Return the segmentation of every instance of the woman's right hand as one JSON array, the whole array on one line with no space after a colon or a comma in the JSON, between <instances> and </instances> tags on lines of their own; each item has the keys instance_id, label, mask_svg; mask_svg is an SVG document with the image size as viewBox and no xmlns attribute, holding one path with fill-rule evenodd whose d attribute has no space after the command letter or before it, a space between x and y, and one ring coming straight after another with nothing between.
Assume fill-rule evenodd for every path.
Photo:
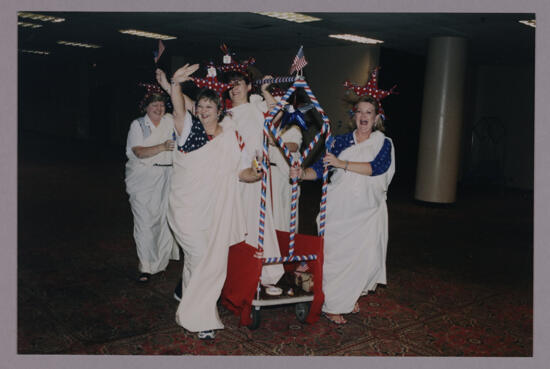
<instances>
[{"instance_id":1,"label":"woman's right hand","mask_svg":"<svg viewBox=\"0 0 550 369\"><path fill-rule=\"evenodd\" d=\"M175 147L175 141L170 139L168 140L167 140L162 144L164 148L164 151L173 151Z\"/></svg>"}]
</instances>

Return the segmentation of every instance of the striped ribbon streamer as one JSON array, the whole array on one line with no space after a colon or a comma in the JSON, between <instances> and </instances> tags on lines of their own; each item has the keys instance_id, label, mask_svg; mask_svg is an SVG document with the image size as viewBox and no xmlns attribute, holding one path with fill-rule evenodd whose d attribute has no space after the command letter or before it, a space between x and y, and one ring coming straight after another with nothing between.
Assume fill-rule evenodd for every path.
<instances>
[{"instance_id":1,"label":"striped ribbon streamer","mask_svg":"<svg viewBox=\"0 0 550 369\"><path fill-rule=\"evenodd\" d=\"M263 150L262 155L262 159L259 164L262 166L261 193L260 204L259 234L258 235L258 251L263 252L264 239L265 229L266 205L267 183L267 175L268 171L267 162L268 155L267 150L267 138L264 134Z\"/></svg>"},{"instance_id":2,"label":"striped ribbon streamer","mask_svg":"<svg viewBox=\"0 0 550 369\"><path fill-rule=\"evenodd\" d=\"M271 264L288 262L305 261L317 260L317 255L315 254L310 254L306 255L299 255L280 257L262 258L263 265L264 264Z\"/></svg>"},{"instance_id":3,"label":"striped ribbon streamer","mask_svg":"<svg viewBox=\"0 0 550 369\"><path fill-rule=\"evenodd\" d=\"M323 120L323 125L319 137L325 133L325 140L328 142L331 136L330 124L329 120L317 99L305 81L299 80L294 84L298 87L302 87L305 91L312 102L322 116ZM320 211L320 222L318 235L323 237L325 232L326 204L326 201L328 185L328 167L325 167L323 173L323 181ZM314 146L310 144L304 152L302 160L306 157ZM326 147L327 154L330 148Z\"/></svg>"},{"instance_id":4,"label":"striped ribbon streamer","mask_svg":"<svg viewBox=\"0 0 550 369\"><path fill-rule=\"evenodd\" d=\"M298 186L297 178L292 178L292 190L291 205L290 226L289 252L289 256L293 256L294 252L295 240L296 229L297 221L296 223L297 213Z\"/></svg>"},{"instance_id":5,"label":"striped ribbon streamer","mask_svg":"<svg viewBox=\"0 0 550 369\"><path fill-rule=\"evenodd\" d=\"M276 78L258 80L254 81L254 84L259 85L267 84L280 83L287 83L294 82L296 78L297 77L291 76L287 77L274 77Z\"/></svg>"}]
</instances>

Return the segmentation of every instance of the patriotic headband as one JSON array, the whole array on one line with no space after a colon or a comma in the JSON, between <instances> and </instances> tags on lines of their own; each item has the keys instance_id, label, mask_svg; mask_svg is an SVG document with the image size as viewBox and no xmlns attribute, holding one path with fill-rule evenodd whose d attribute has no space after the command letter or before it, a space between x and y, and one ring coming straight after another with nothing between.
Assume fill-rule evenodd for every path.
<instances>
[{"instance_id":1,"label":"patriotic headband","mask_svg":"<svg viewBox=\"0 0 550 369\"><path fill-rule=\"evenodd\" d=\"M223 60L223 64L217 68L221 70L221 71L225 73L233 71L238 72L242 74L247 74L247 70L249 66L255 64L255 59L251 58L241 63L236 62L232 57L227 46L223 43L220 48L224 54Z\"/></svg>"},{"instance_id":2,"label":"patriotic headband","mask_svg":"<svg viewBox=\"0 0 550 369\"><path fill-rule=\"evenodd\" d=\"M216 91L220 95L221 95L232 87L230 84L223 83L218 81L216 69L212 62L207 65L207 74L206 78L202 78L190 77L197 87L202 88L207 88Z\"/></svg>"},{"instance_id":3,"label":"patriotic headband","mask_svg":"<svg viewBox=\"0 0 550 369\"><path fill-rule=\"evenodd\" d=\"M157 94L162 96L166 98L167 96L166 92L157 84L145 83L139 83L139 86L144 87L146 88L146 92L144 96L141 100L139 104L139 108L143 110L145 107L145 103L152 95ZM167 101L165 101L168 107L171 107L169 100L165 99Z\"/></svg>"},{"instance_id":4,"label":"patriotic headband","mask_svg":"<svg viewBox=\"0 0 550 369\"><path fill-rule=\"evenodd\" d=\"M394 85L390 90L383 90L378 88L378 72L381 67L376 67L371 74L366 85L364 86L359 86L347 81L344 82L344 87L355 92L359 97L366 95L370 96L376 100L378 105L378 112L384 117L384 111L382 107L381 100L390 95L391 94L398 94L393 90L398 86Z\"/></svg>"}]
</instances>

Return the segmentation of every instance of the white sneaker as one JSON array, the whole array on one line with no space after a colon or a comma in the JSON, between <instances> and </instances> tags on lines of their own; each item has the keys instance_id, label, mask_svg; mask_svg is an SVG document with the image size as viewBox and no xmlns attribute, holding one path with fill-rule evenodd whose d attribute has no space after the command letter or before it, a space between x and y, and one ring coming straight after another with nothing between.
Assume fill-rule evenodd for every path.
<instances>
[{"instance_id":1,"label":"white sneaker","mask_svg":"<svg viewBox=\"0 0 550 369\"><path fill-rule=\"evenodd\" d=\"M197 334L199 339L204 339L202 340L209 339L214 339L216 335L214 330L209 330L205 331L202 331Z\"/></svg>"}]
</instances>

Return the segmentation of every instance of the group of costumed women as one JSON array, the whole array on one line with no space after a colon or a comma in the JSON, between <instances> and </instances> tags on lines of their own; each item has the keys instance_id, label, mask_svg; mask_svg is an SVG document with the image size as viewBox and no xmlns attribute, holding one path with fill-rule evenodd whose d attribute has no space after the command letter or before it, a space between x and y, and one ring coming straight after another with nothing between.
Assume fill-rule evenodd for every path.
<instances>
[{"instance_id":1,"label":"group of costumed women","mask_svg":"<svg viewBox=\"0 0 550 369\"><path fill-rule=\"evenodd\" d=\"M139 262L139 282L148 282L155 273L164 271L170 259L179 259L178 244L183 251L183 267L182 278L174 296L180 301L176 314L176 322L202 339L213 339L216 331L224 327L216 308L226 277L229 247L243 241L255 247L258 242L262 168L256 165L263 146L265 113L277 103L269 91L267 83L261 84L260 95L251 94L252 84L243 64L232 63L224 75L225 83L217 80L215 67L210 66L206 80L191 76L200 66L186 64L175 72L170 81L162 70L156 69L157 85L148 85L148 92L141 105L145 115L131 123L127 144L126 184L134 219L134 234ZM394 150L391 140L384 136L379 101L366 95L354 104L353 119L356 128L348 134L337 136L325 155L310 168L290 167L271 138L269 153L271 165L269 180L271 196L267 196L263 233L263 252L254 255L259 258L280 256L275 229L288 231L290 212L290 179L315 180L321 177L324 167L328 165L332 175L328 187L323 270L324 314L332 322L343 325L346 321L342 314L359 312L358 298L386 281L385 265L388 231L386 192L394 172ZM296 125L288 125L280 134L288 149L298 156L303 135ZM263 286L275 285L285 272L282 264L263 265L260 281ZM190 80L202 88L194 100L182 92L180 84ZM162 89L170 96L173 112L167 115Z\"/></svg>"}]
</instances>

